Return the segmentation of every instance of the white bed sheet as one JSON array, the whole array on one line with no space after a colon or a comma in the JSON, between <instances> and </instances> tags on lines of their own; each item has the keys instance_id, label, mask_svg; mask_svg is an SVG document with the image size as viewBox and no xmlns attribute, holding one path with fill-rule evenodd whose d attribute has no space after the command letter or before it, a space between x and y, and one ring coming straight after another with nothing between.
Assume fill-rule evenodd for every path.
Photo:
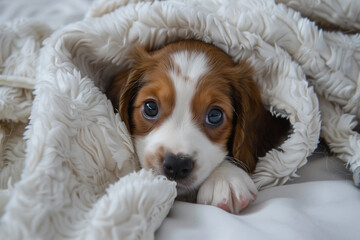
<instances>
[{"instance_id":1,"label":"white bed sheet","mask_svg":"<svg viewBox=\"0 0 360 240\"><path fill-rule=\"evenodd\" d=\"M297 172L301 176L283 186L275 187L259 192L257 200L253 203L238 216L230 214L215 207L188 203L176 201L170 213L156 233L156 239L162 240L177 239L249 239L359 239L358 229L360 212L360 190L353 185L351 172L347 171L344 164L334 157L328 155L324 149L309 159L309 163ZM92 1L88 0L15 0L11 1L5 0L0 0L0 24L18 18L30 18L45 22L55 29L63 25L82 19Z\"/></svg>"},{"instance_id":2,"label":"white bed sheet","mask_svg":"<svg viewBox=\"0 0 360 240\"><path fill-rule=\"evenodd\" d=\"M180 202L176 202L170 213L156 234L156 239L163 240L170 239L174 240L187 239L220 239L224 240L231 239L332 239L359 239L357 227L360 210L360 192L353 184L351 174L337 158L326 156L316 156L310 158L310 162L303 168L299 170L300 177L285 185L271 188L259 192L257 200L253 203L238 216L230 214L215 207Z\"/></svg>"}]
</instances>

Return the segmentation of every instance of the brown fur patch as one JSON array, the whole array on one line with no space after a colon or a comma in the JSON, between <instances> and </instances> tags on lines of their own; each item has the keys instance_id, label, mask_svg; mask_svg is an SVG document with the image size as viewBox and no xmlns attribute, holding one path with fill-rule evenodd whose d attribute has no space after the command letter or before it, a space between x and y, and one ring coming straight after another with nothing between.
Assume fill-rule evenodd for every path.
<instances>
[{"instance_id":1,"label":"brown fur patch","mask_svg":"<svg viewBox=\"0 0 360 240\"><path fill-rule=\"evenodd\" d=\"M231 92L228 84L226 80L218 77L219 76L212 76L209 74L204 76L198 86L198 90L192 100L192 110L195 120L203 131L211 141L223 145L225 151L226 150L226 146L232 127L233 112L231 103L230 94ZM224 113L224 121L220 126L216 127L212 127L206 124L206 116L208 112L212 108L216 108L221 109Z\"/></svg>"},{"instance_id":2,"label":"brown fur patch","mask_svg":"<svg viewBox=\"0 0 360 240\"><path fill-rule=\"evenodd\" d=\"M175 92L174 87L172 83L167 74L162 71L155 71L145 74L146 84L139 91L133 106L132 118L133 120L133 129L132 134L139 136L144 136L153 129L160 125L171 113L174 107L175 103ZM143 116L142 111L143 106L147 100L152 100L156 102L158 106L159 112L159 118L153 121L148 120Z\"/></svg>"},{"instance_id":3,"label":"brown fur patch","mask_svg":"<svg viewBox=\"0 0 360 240\"><path fill-rule=\"evenodd\" d=\"M273 117L264 107L260 93L256 83L252 80L253 70L246 62L240 62L234 67L227 70L227 78L231 81L232 95L234 108L236 112L236 116L234 119L233 136L229 143L229 147L232 151L232 155L235 161L242 162L246 164L245 170L251 172L255 169L256 163L259 157L263 157L269 150L280 145L282 138L287 135L290 128L289 122L285 119ZM240 167L244 165L239 162Z\"/></svg>"},{"instance_id":4,"label":"brown fur patch","mask_svg":"<svg viewBox=\"0 0 360 240\"><path fill-rule=\"evenodd\" d=\"M144 135L159 124L170 114L175 102L175 91L172 83L164 70L171 67L168 59L157 52L147 52L142 46L137 46L133 52L134 63L131 69L121 72L116 76L108 89L106 94L112 102L114 108L118 110L122 119L125 123L129 131L134 135ZM157 121L147 121L142 115L142 105L148 100L155 100L159 105L161 116Z\"/></svg>"},{"instance_id":5,"label":"brown fur patch","mask_svg":"<svg viewBox=\"0 0 360 240\"><path fill-rule=\"evenodd\" d=\"M162 164L162 160L166 153L166 152L165 148L161 146L152 154L148 154L144 156L144 163L146 167L150 169L150 168L161 173Z\"/></svg>"},{"instance_id":6,"label":"brown fur patch","mask_svg":"<svg viewBox=\"0 0 360 240\"><path fill-rule=\"evenodd\" d=\"M108 88L106 92L107 97L110 99L113 105L114 109L119 110L119 106L120 96L123 89L124 89L127 82L130 70L129 69L124 71L123 71L116 75L111 84Z\"/></svg>"}]
</instances>

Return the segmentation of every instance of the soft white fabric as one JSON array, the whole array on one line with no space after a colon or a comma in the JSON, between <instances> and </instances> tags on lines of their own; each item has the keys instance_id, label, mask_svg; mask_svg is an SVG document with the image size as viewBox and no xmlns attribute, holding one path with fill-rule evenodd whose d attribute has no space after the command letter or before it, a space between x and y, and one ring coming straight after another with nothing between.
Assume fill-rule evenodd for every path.
<instances>
[{"instance_id":1,"label":"soft white fabric","mask_svg":"<svg viewBox=\"0 0 360 240\"><path fill-rule=\"evenodd\" d=\"M160 240L193 239L225 240L240 239L288 239L301 240L305 239L314 240L323 239L336 240L340 239L353 240L358 238L357 220L360 213L360 196L359 189L353 186L352 175L339 160L326 154L325 150L322 145L309 159L308 163L297 172L301 177L291 181L287 185L274 187L260 191L257 200L253 203L238 216L229 214L215 207L181 202L175 202L174 206L160 228L156 233L156 239Z\"/></svg>"},{"instance_id":2,"label":"soft white fabric","mask_svg":"<svg viewBox=\"0 0 360 240\"><path fill-rule=\"evenodd\" d=\"M52 28L58 28L67 24L77 21L82 20L85 14L88 10L93 1L94 0L63 0L59 1L51 0L31 0L33 1L19 0L10 1L6 0L0 0L0 22L1 24L11 20L24 18L42 22L48 25Z\"/></svg>"},{"instance_id":3,"label":"soft white fabric","mask_svg":"<svg viewBox=\"0 0 360 240\"><path fill-rule=\"evenodd\" d=\"M358 238L356 220L360 212L359 190L353 186L352 181L320 181L281 186L263 190L256 201L238 216L231 215L215 207L179 202L175 202L174 207L156 234L156 239L160 240L203 239L213 240L218 239L226 240L237 239L267 239L271 240L290 239L305 239L312 240L323 239L336 240L340 239L353 240Z\"/></svg>"},{"instance_id":4,"label":"soft white fabric","mask_svg":"<svg viewBox=\"0 0 360 240\"><path fill-rule=\"evenodd\" d=\"M320 109L322 113L322 135L329 143L330 147L356 174L359 164L359 135L354 129L359 115L359 54L360 36L323 32L317 29L316 25L283 5L276 5L273 1L257 0L228 1L174 0L154 3L137 1L99 0L92 5L84 20L61 28L54 33L46 24L32 21L17 21L0 26L0 84L5 86L0 87L0 110L1 188L10 188L0 192L0 204L5 207L1 222L1 238L21 239L26 238L84 239L93 238L150 239L170 209L176 195L174 183L145 171L127 175L138 168L131 140L118 114L114 114L110 103L101 91L105 89L112 75L131 64L128 54L132 47L139 43L155 48L176 40L194 38L213 43L235 59L247 59L255 69L255 80L259 85L265 102L273 113L288 117L295 130L278 151L274 149L259 161L253 178L259 188L281 185L296 175L296 170L307 162L307 158L316 148L320 131ZM270 211L262 212L263 208L254 209L255 213L260 213L259 218L274 215L279 211L290 210L296 215L300 212L275 204L270 204ZM347 204L354 207L359 202L354 200L357 189L346 188L342 194L351 197ZM320 218L333 202L319 201L319 205L328 204L320 212L309 217ZM31 109L30 123L25 137L27 146L21 136ZM246 221L252 226L257 226L257 219ZM32 103L31 87L35 87L35 98ZM311 188L304 192L318 191L322 186ZM303 232L294 231L294 235L301 239ZM294 221L288 223L292 230L298 222ZM250 236L261 236L251 234L251 228L246 228ZM339 183L334 189L345 188ZM351 212L339 207L339 212ZM288 215L280 217L285 223ZM300 221L306 225L307 217ZM356 5L356 0L346 3ZM300 201L292 206L303 205ZM196 205L197 208L213 209ZM321 6L326 1L318 1ZM360 178L354 175L355 182Z\"/></svg>"},{"instance_id":5,"label":"soft white fabric","mask_svg":"<svg viewBox=\"0 0 360 240\"><path fill-rule=\"evenodd\" d=\"M302 16L308 17L313 20L317 21L323 24L328 25L337 26L345 30L350 31L360 31L360 4L352 0L291 0L276 0L277 3L283 3L287 6L301 12Z\"/></svg>"},{"instance_id":6,"label":"soft white fabric","mask_svg":"<svg viewBox=\"0 0 360 240\"><path fill-rule=\"evenodd\" d=\"M0 67L0 86L0 104L0 169L1 167L0 184L0 188L6 188L9 180L15 182L19 180L25 154L25 142L23 138L23 133L29 117L33 100L32 91L35 81L34 81L36 73L37 61L42 42L52 31L45 25L38 23L28 23L22 20L18 21L0 26L0 46L1 50Z\"/></svg>"}]
</instances>

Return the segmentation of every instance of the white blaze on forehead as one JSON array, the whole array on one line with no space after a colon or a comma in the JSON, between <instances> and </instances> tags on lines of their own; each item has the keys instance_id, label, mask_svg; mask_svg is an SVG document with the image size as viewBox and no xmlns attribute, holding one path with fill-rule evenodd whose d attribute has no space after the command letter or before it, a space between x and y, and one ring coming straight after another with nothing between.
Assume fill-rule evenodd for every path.
<instances>
[{"instance_id":1,"label":"white blaze on forehead","mask_svg":"<svg viewBox=\"0 0 360 240\"><path fill-rule=\"evenodd\" d=\"M169 71L169 75L174 84L176 97L175 106L171 115L168 121L174 121L176 122L175 126L182 128L187 127L194 124L192 121L193 118L191 110L192 108L191 103L195 93L199 79L208 72L209 67L207 58L205 54L200 52L181 51L173 54L171 58L175 67Z\"/></svg>"},{"instance_id":2,"label":"white blaze on forehead","mask_svg":"<svg viewBox=\"0 0 360 240\"><path fill-rule=\"evenodd\" d=\"M180 73L186 80L190 80L192 82L197 82L199 78L209 70L208 61L206 56L204 53L192 51L182 51L174 53L171 57L175 65L179 67Z\"/></svg>"}]
</instances>

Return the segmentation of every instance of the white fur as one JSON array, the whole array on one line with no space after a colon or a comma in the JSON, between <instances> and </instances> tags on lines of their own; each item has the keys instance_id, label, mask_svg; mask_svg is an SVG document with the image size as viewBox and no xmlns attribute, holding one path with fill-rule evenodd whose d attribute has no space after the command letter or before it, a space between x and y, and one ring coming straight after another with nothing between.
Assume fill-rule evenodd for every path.
<instances>
[{"instance_id":1,"label":"white fur","mask_svg":"<svg viewBox=\"0 0 360 240\"><path fill-rule=\"evenodd\" d=\"M172 55L172 59L174 63L180 66L180 76L174 76L174 72L169 72L173 77L172 79L175 84L184 84L185 79L179 82L180 78L188 77L191 85L195 86L201 76L209 71L208 61L206 56L204 53L192 51L180 51Z\"/></svg>"},{"instance_id":2,"label":"white fur","mask_svg":"<svg viewBox=\"0 0 360 240\"><path fill-rule=\"evenodd\" d=\"M203 204L207 204L217 206L221 204L225 204L230 212L234 213L238 213L241 209L247 206L249 202L255 199L257 193L257 189L254 183L250 177L243 169L236 167L228 161L224 161L209 177L201 186L198 192L197 198L197 202Z\"/></svg>"},{"instance_id":3,"label":"white fur","mask_svg":"<svg viewBox=\"0 0 360 240\"><path fill-rule=\"evenodd\" d=\"M161 147L174 154L184 154L193 157L198 167L192 173L189 177L194 180L191 186L182 186L178 183L178 188L179 194L183 193L181 187L185 187L188 189L194 189L198 187L223 160L227 153L221 146L210 141L205 134L202 132L194 121L191 109L191 102L197 90L197 84L200 77L208 71L207 57L203 53L182 51L174 54L172 57L174 63L180 67L180 74L170 70L169 75L175 87L176 97L176 101L175 106L170 116L164 121L160 127L152 131L146 137L136 137L135 142L136 149L141 165L146 168L151 167L146 165L144 159L146 155L153 155ZM162 166L155 166L154 172L162 174Z\"/></svg>"}]
</instances>

